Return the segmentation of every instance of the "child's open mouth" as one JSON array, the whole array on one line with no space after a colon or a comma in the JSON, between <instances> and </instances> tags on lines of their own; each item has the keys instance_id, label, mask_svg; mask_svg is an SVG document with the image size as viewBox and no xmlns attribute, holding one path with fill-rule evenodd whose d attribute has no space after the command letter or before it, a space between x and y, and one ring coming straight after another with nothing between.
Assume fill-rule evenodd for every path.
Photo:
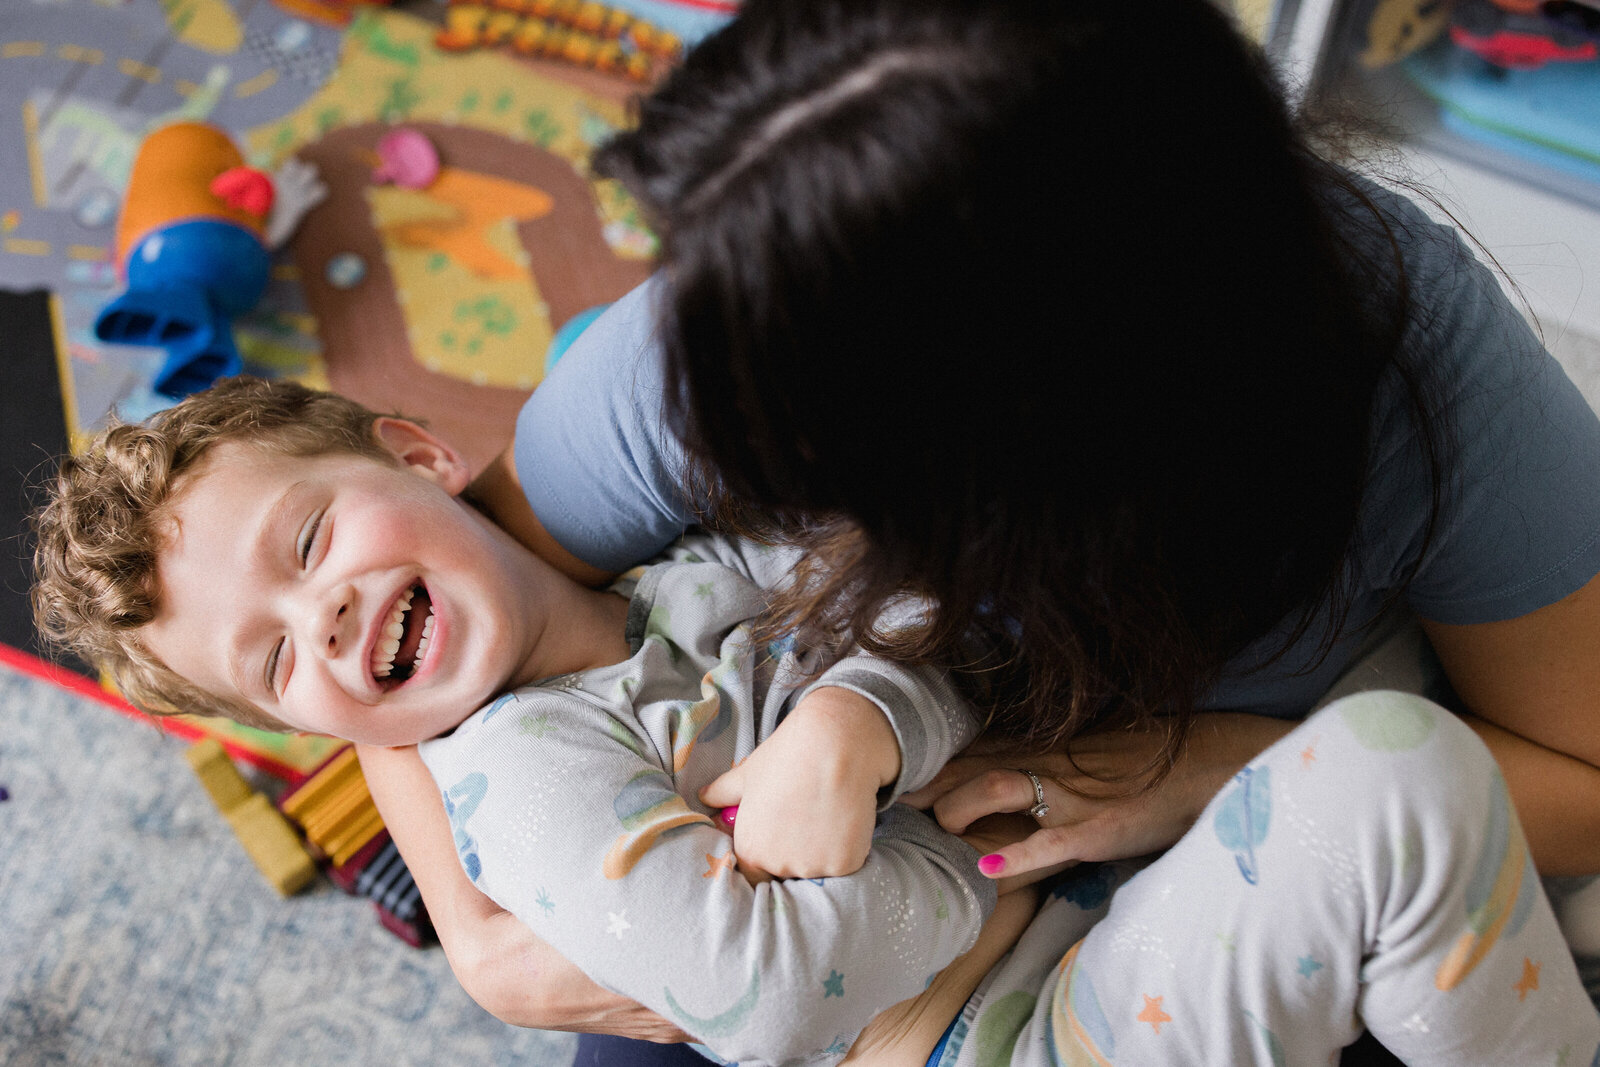
<instances>
[{"instance_id":1,"label":"child's open mouth","mask_svg":"<svg viewBox=\"0 0 1600 1067\"><path fill-rule=\"evenodd\" d=\"M392 606L383 630L373 650L370 666L374 679L383 690L387 691L401 685L412 676L428 651L434 627L434 618L426 589L418 583L401 595Z\"/></svg>"}]
</instances>

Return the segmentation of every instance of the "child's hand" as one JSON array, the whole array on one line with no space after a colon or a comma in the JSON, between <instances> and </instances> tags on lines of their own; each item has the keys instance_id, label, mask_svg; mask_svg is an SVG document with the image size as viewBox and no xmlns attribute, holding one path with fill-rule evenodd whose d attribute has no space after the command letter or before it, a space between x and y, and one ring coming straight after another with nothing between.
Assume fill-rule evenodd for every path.
<instances>
[{"instance_id":1,"label":"child's hand","mask_svg":"<svg viewBox=\"0 0 1600 1067\"><path fill-rule=\"evenodd\" d=\"M738 806L733 848L742 868L753 867L777 877L830 877L850 874L861 867L870 851L878 789L895 781L899 773L899 744L887 719L874 703L848 689L824 686L809 693L749 757L701 791L700 800L710 807Z\"/></svg>"}]
</instances>

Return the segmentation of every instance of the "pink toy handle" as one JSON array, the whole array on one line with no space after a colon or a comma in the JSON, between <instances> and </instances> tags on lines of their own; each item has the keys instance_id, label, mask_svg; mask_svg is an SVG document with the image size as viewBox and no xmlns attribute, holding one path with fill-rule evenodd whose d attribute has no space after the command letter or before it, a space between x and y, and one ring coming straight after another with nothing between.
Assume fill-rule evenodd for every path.
<instances>
[{"instance_id":1,"label":"pink toy handle","mask_svg":"<svg viewBox=\"0 0 1600 1067\"><path fill-rule=\"evenodd\" d=\"M405 188L421 190L428 187L438 176L442 164L436 148L426 136L417 130L402 127L389 131L379 141L375 149L379 162L372 175L374 181L380 183L392 183Z\"/></svg>"}]
</instances>

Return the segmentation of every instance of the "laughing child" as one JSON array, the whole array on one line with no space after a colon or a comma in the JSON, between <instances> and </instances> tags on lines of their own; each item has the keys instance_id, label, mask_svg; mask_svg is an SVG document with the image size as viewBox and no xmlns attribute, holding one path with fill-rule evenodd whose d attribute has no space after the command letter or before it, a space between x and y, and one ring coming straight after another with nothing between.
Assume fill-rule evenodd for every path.
<instances>
[{"instance_id":1,"label":"laughing child","mask_svg":"<svg viewBox=\"0 0 1600 1067\"><path fill-rule=\"evenodd\" d=\"M690 537L602 592L578 585L535 556L459 498L470 477L461 456L422 427L295 384L235 378L159 414L148 425L112 427L60 469L53 501L40 513L35 601L42 630L106 667L132 702L153 712L209 712L261 727L323 733L377 746L418 744L445 796L463 865L473 882L600 982L665 1014L727 1059L751 1063L834 1062L878 1010L913 996L974 941L997 896L973 849L894 799L923 783L976 734L976 722L943 675L852 652L825 666L814 649L751 646L749 625L765 604L761 585L783 580L786 556L760 546L707 536ZM735 869L732 841L698 793L758 749L739 810L788 812L796 848L809 838L820 852L774 863L851 876L751 883Z\"/></svg>"}]
</instances>

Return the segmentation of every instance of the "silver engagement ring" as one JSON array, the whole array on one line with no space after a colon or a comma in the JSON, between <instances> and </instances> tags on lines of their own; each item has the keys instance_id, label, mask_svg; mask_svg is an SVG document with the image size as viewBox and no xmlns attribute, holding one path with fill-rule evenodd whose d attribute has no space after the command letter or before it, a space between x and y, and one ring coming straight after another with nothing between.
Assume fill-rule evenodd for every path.
<instances>
[{"instance_id":1,"label":"silver engagement ring","mask_svg":"<svg viewBox=\"0 0 1600 1067\"><path fill-rule=\"evenodd\" d=\"M1050 806L1046 803L1043 784L1039 776L1030 770L1018 769L1031 780L1034 790L1036 803L1031 807L1027 809L1028 813L1037 820L1041 820L1050 812Z\"/></svg>"}]
</instances>

